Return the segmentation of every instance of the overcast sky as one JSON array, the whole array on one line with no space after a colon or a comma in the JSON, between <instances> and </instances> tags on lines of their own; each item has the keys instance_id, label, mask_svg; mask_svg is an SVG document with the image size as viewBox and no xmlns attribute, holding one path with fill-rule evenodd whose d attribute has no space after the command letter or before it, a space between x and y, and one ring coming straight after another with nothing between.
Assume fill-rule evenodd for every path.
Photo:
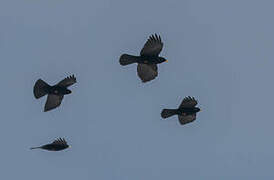
<instances>
[{"instance_id":1,"label":"overcast sky","mask_svg":"<svg viewBox=\"0 0 274 180\"><path fill-rule=\"evenodd\" d=\"M0 179L11 180L19 179L36 180L60 179L71 180L168 180L192 180L209 179L214 180L249 179L273 179L274 146L273 141L273 97L274 35L273 10L274 2L266 0L139 0L91 0L0 0L0 65L1 86L0 105L1 109L0 132L1 147L0 154ZM159 64L159 77L148 83L142 83L136 74L136 64L123 67L119 65L119 56L123 53L138 55L148 36L154 33L160 34L165 46L160 54L170 62ZM36 100L33 95L33 86L36 80L40 78L53 85L72 73L77 77L77 83L70 87L72 94L66 96L59 108L46 113L42 111L47 98ZM161 120L160 113L163 108L176 108L185 96L194 96L199 102L198 106L204 111L198 113L196 121L181 127L176 116L165 120ZM37 146L52 142L56 137L64 137L73 148L57 152L28 149L33 146Z\"/></svg>"}]
</instances>

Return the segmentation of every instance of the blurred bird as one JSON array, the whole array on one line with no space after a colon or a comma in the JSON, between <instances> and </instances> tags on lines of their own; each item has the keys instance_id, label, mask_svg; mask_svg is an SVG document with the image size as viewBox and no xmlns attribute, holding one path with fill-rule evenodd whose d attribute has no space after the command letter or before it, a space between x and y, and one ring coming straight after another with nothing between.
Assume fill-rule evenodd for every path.
<instances>
[{"instance_id":1,"label":"blurred bird","mask_svg":"<svg viewBox=\"0 0 274 180\"><path fill-rule=\"evenodd\" d=\"M33 92L36 99L38 99L42 97L47 94L48 94L47 100L44 108L44 112L51 110L59 106L60 106L61 103L64 96L64 95L72 93L70 92L72 91L66 88L76 83L76 79L74 75L73 75L64 79L57 84L53 86L48 85L46 82L41 79L37 80L34 86Z\"/></svg>"},{"instance_id":2,"label":"blurred bird","mask_svg":"<svg viewBox=\"0 0 274 180\"><path fill-rule=\"evenodd\" d=\"M50 151L60 151L65 149L69 147L70 147L67 143L64 138L60 138L56 140L49 144L44 145L39 147L33 147L29 149L42 149Z\"/></svg>"},{"instance_id":3,"label":"blurred bird","mask_svg":"<svg viewBox=\"0 0 274 180\"><path fill-rule=\"evenodd\" d=\"M137 69L137 73L140 78L144 83L152 80L156 78L158 74L157 64L159 64L163 62L167 62L168 61L164 58L159 56L160 53L163 47L163 43L162 42L161 37L156 34L155 35L151 35L145 44L140 53L140 56L136 56L125 54L121 55L119 62L123 66L131 64L136 63L138 64Z\"/></svg>"},{"instance_id":4,"label":"blurred bird","mask_svg":"<svg viewBox=\"0 0 274 180\"><path fill-rule=\"evenodd\" d=\"M195 119L196 121L196 113L202 110L199 109L201 108L195 107L198 103L193 97L187 96L189 97L185 97L182 102L178 109L163 109L161 113L162 118L166 118L170 117L174 115L178 115L178 118L181 125L183 125L194 121Z\"/></svg>"}]
</instances>

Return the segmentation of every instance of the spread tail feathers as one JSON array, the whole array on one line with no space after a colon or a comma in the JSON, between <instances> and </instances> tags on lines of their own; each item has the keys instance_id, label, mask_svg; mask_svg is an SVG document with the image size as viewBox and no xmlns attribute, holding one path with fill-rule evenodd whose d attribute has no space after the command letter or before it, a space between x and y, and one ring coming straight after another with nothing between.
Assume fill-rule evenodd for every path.
<instances>
[{"instance_id":1,"label":"spread tail feathers","mask_svg":"<svg viewBox=\"0 0 274 180\"><path fill-rule=\"evenodd\" d=\"M139 56L134 56L126 54L123 54L120 58L120 60L119 61L122 66L128 65L133 63L137 63L138 57Z\"/></svg>"},{"instance_id":2,"label":"spread tail feathers","mask_svg":"<svg viewBox=\"0 0 274 180\"><path fill-rule=\"evenodd\" d=\"M163 118L167 118L172 116L176 114L177 114L177 109L163 109L161 113L161 117Z\"/></svg>"},{"instance_id":3,"label":"spread tail feathers","mask_svg":"<svg viewBox=\"0 0 274 180\"><path fill-rule=\"evenodd\" d=\"M47 89L49 86L46 82L41 79L37 80L36 82L33 90L35 98L37 98L37 99L41 97L42 97L47 94Z\"/></svg>"}]
</instances>

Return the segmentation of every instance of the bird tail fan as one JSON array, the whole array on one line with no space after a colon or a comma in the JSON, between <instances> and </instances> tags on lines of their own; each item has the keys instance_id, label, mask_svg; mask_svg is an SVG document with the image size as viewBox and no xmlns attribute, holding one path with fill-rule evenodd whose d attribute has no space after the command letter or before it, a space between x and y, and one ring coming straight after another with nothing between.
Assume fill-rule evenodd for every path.
<instances>
[{"instance_id":1,"label":"bird tail fan","mask_svg":"<svg viewBox=\"0 0 274 180\"><path fill-rule=\"evenodd\" d=\"M177 114L177 109L163 109L161 113L161 117L163 118L167 118L172 116L176 114Z\"/></svg>"},{"instance_id":2,"label":"bird tail fan","mask_svg":"<svg viewBox=\"0 0 274 180\"><path fill-rule=\"evenodd\" d=\"M138 58L139 57L126 54L124 54L121 56L119 61L122 66L129 65L130 64L137 63L138 59Z\"/></svg>"},{"instance_id":3,"label":"bird tail fan","mask_svg":"<svg viewBox=\"0 0 274 180\"><path fill-rule=\"evenodd\" d=\"M33 90L35 98L37 98L37 99L42 97L47 94L47 88L50 87L46 82L41 79L37 80L36 82Z\"/></svg>"}]
</instances>

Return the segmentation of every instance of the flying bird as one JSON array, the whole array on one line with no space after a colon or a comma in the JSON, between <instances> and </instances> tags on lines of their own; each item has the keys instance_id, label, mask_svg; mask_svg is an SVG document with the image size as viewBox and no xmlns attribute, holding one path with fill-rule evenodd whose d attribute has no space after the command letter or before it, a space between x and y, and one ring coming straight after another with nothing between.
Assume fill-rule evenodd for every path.
<instances>
[{"instance_id":1,"label":"flying bird","mask_svg":"<svg viewBox=\"0 0 274 180\"><path fill-rule=\"evenodd\" d=\"M161 113L162 118L165 118L163 119L170 117L174 115L178 115L178 118L181 125L183 125L194 121L195 119L196 121L196 113L202 110L199 109L201 108L195 107L198 103L193 97L192 97L189 96L184 98L178 109L163 109Z\"/></svg>"},{"instance_id":2,"label":"flying bird","mask_svg":"<svg viewBox=\"0 0 274 180\"><path fill-rule=\"evenodd\" d=\"M63 138L58 138L58 139L53 141L52 143L48 144L38 147L33 147L29 149L42 149L50 151L60 151L65 149L69 147L70 147L67 143L65 139Z\"/></svg>"},{"instance_id":3,"label":"flying bird","mask_svg":"<svg viewBox=\"0 0 274 180\"><path fill-rule=\"evenodd\" d=\"M160 53L163 47L163 43L161 39L161 37L156 34L155 35L151 35L147 41L146 42L140 53L140 56L136 56L125 54L121 55L119 62L123 66L135 63L137 63L137 72L139 77L142 81L144 83L150 81L154 79L158 76L158 71L157 64L159 64L163 62L167 62L168 61L164 58L159 56Z\"/></svg>"},{"instance_id":4,"label":"flying bird","mask_svg":"<svg viewBox=\"0 0 274 180\"><path fill-rule=\"evenodd\" d=\"M48 85L46 82L41 79L37 80L34 86L33 92L36 99L38 99L48 94L47 100L45 105L44 108L44 112L51 110L58 107L61 103L63 99L64 95L72 93L71 92L71 90L67 89L67 88L75 83L76 83L76 79L74 75L67 77L61 81L57 84L53 86Z\"/></svg>"}]
</instances>

